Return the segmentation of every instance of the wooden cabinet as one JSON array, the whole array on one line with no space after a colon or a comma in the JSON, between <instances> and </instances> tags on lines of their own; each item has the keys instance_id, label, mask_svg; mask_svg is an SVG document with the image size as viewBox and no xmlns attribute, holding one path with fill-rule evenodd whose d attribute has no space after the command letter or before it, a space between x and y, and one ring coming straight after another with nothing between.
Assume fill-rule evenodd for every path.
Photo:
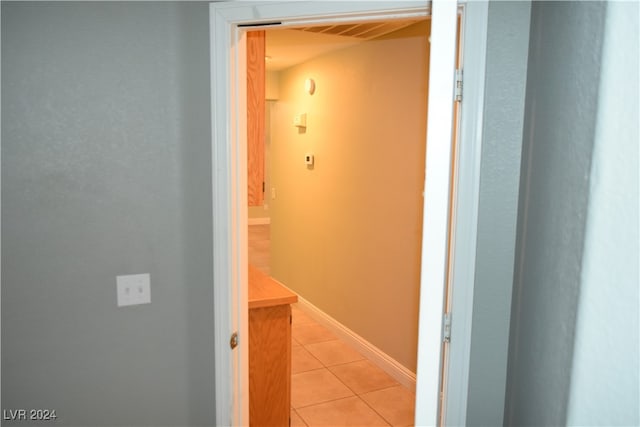
<instances>
[{"instance_id":1,"label":"wooden cabinet","mask_svg":"<svg viewBox=\"0 0 640 427\"><path fill-rule=\"evenodd\" d=\"M250 265L249 271L249 414L251 426L289 426L291 394L291 304L297 302L297 296L269 276Z\"/></svg>"},{"instance_id":2,"label":"wooden cabinet","mask_svg":"<svg viewBox=\"0 0 640 427\"><path fill-rule=\"evenodd\" d=\"M264 199L264 166L265 136L265 31L249 31L246 36L247 46L247 154L248 186L247 193L249 206L262 206Z\"/></svg>"}]
</instances>

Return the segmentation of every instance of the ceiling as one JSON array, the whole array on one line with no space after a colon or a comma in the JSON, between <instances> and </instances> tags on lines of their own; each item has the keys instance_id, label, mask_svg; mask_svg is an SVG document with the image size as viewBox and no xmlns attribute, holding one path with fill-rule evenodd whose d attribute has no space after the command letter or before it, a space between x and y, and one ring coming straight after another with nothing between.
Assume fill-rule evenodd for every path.
<instances>
[{"instance_id":1,"label":"ceiling","mask_svg":"<svg viewBox=\"0 0 640 427\"><path fill-rule=\"evenodd\" d=\"M331 51L345 48L392 32L412 24L419 20L385 21L305 27L286 29L269 29L266 34L266 70L271 71L278 71L303 62Z\"/></svg>"}]
</instances>

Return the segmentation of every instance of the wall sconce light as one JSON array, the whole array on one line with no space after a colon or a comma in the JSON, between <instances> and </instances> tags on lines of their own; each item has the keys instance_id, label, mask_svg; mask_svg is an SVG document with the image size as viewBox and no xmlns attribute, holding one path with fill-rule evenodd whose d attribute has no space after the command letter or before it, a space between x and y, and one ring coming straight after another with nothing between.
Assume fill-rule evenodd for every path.
<instances>
[{"instance_id":1,"label":"wall sconce light","mask_svg":"<svg viewBox=\"0 0 640 427\"><path fill-rule=\"evenodd\" d=\"M315 91L316 87L315 82L313 79L309 78L305 80L305 91L311 95L313 95Z\"/></svg>"}]
</instances>

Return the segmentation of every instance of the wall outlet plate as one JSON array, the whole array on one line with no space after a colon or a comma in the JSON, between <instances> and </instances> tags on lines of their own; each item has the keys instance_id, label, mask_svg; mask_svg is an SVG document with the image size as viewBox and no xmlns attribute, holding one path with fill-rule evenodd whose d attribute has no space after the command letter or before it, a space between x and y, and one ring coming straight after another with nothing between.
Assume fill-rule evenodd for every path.
<instances>
[{"instance_id":1,"label":"wall outlet plate","mask_svg":"<svg viewBox=\"0 0 640 427\"><path fill-rule=\"evenodd\" d=\"M145 274L121 275L116 277L117 287L117 303L118 307L142 304L147 304L151 302L150 297L150 274Z\"/></svg>"},{"instance_id":2,"label":"wall outlet plate","mask_svg":"<svg viewBox=\"0 0 640 427\"><path fill-rule=\"evenodd\" d=\"M305 159L305 164L309 166L313 166L314 164L314 155L309 153L307 154L305 154L304 161Z\"/></svg>"}]
</instances>

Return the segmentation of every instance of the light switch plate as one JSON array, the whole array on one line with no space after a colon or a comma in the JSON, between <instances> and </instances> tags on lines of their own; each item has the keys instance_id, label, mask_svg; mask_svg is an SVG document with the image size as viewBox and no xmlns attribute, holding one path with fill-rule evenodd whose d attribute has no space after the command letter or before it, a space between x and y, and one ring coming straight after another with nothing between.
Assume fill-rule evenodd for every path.
<instances>
[{"instance_id":1,"label":"light switch plate","mask_svg":"<svg viewBox=\"0 0 640 427\"><path fill-rule=\"evenodd\" d=\"M145 274L121 275L116 277L117 285L117 303L118 307L142 304L147 304L151 302L150 297L150 274Z\"/></svg>"}]
</instances>

